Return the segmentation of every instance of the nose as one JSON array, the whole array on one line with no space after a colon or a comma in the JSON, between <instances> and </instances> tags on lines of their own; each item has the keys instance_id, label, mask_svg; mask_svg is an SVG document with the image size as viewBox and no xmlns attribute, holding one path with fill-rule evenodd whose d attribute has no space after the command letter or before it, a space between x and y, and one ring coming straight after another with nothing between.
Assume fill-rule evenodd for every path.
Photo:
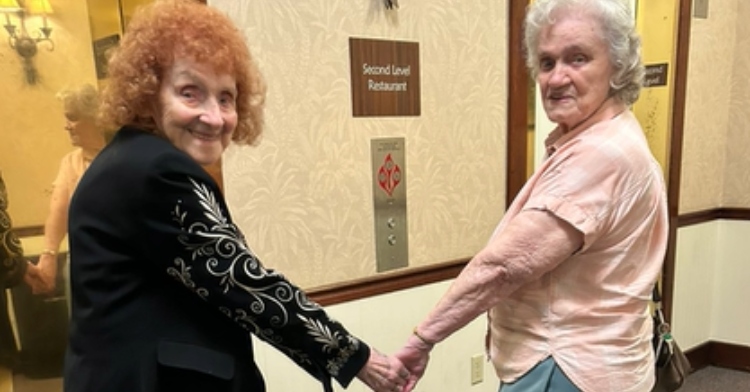
<instances>
[{"instance_id":1,"label":"nose","mask_svg":"<svg viewBox=\"0 0 750 392\"><path fill-rule=\"evenodd\" d=\"M221 108L219 104L216 100L213 99L205 101L203 111L199 117L200 121L210 126L214 129L222 127L224 123L224 120Z\"/></svg>"},{"instance_id":2,"label":"nose","mask_svg":"<svg viewBox=\"0 0 750 392\"><path fill-rule=\"evenodd\" d=\"M563 64L556 64L554 68L549 72L549 84L554 87L565 86L569 81L568 72Z\"/></svg>"}]
</instances>

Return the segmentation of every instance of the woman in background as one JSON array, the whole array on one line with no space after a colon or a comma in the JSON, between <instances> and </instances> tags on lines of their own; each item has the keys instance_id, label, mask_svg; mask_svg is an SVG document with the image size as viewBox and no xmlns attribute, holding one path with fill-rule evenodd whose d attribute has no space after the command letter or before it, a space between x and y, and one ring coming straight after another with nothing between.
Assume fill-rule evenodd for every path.
<instances>
[{"instance_id":1,"label":"woman in background","mask_svg":"<svg viewBox=\"0 0 750 392\"><path fill-rule=\"evenodd\" d=\"M39 264L45 284L43 293L49 293L55 290L58 269L57 262L57 254L63 240L67 234L68 224L68 210L70 201L79 180L94 158L105 145L105 139L104 134L97 125L96 120L99 107L99 93L92 85L86 84L76 88L66 89L57 94L62 103L66 120L64 129L69 133L71 144L76 148L64 156L60 164L58 173L53 185L49 211L44 228L44 250L40 253Z\"/></svg>"}]
</instances>

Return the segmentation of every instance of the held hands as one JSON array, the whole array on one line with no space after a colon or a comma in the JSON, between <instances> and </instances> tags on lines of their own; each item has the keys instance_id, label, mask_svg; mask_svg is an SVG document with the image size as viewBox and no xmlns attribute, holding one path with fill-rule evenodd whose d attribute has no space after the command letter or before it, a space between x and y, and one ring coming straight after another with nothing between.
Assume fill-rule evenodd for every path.
<instances>
[{"instance_id":1,"label":"held hands","mask_svg":"<svg viewBox=\"0 0 750 392\"><path fill-rule=\"evenodd\" d=\"M414 333L407 340L404 346L393 355L404 364L410 373L409 378L404 391L409 391L413 390L417 383L424 373L429 361L429 354L434 345L434 343L428 341L421 337L415 329Z\"/></svg>"},{"instance_id":2,"label":"held hands","mask_svg":"<svg viewBox=\"0 0 750 392\"><path fill-rule=\"evenodd\" d=\"M40 276L43 281L44 286L46 290L34 294L49 294L53 292L56 286L57 266L57 259L56 252L46 251L41 254L38 264L40 272Z\"/></svg>"},{"instance_id":3,"label":"held hands","mask_svg":"<svg viewBox=\"0 0 750 392\"><path fill-rule=\"evenodd\" d=\"M410 378L409 372L399 360L393 357L387 356L379 352L373 348L370 353L370 357L367 363L360 371L357 376L359 379L375 392L407 392L412 390L404 388Z\"/></svg>"},{"instance_id":4,"label":"held hands","mask_svg":"<svg viewBox=\"0 0 750 392\"><path fill-rule=\"evenodd\" d=\"M38 264L34 264L28 261L28 267L24 279L25 283L32 289L32 294L50 294L54 292L56 284L57 266L57 258L53 251L53 253L41 253Z\"/></svg>"},{"instance_id":5,"label":"held hands","mask_svg":"<svg viewBox=\"0 0 750 392\"><path fill-rule=\"evenodd\" d=\"M28 263L26 271L23 278L24 282L31 288L33 294L46 294L52 292L54 289L54 284L51 288L49 284L46 284L47 280L43 278L43 274L40 267L30 262L26 262Z\"/></svg>"}]
</instances>

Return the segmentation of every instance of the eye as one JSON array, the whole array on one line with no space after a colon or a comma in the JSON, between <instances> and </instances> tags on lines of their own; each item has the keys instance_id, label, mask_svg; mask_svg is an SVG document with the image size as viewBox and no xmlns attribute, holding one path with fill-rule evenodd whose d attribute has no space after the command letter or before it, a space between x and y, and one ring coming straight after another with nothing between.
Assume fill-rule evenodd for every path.
<instances>
[{"instance_id":1,"label":"eye","mask_svg":"<svg viewBox=\"0 0 750 392\"><path fill-rule=\"evenodd\" d=\"M181 91L181 95L186 98L194 98L195 96L195 94L193 90L191 89L184 89Z\"/></svg>"},{"instance_id":2,"label":"eye","mask_svg":"<svg viewBox=\"0 0 750 392\"><path fill-rule=\"evenodd\" d=\"M227 108L234 108L235 106L236 100L234 95L228 92L227 92L220 94L219 102L222 107Z\"/></svg>"},{"instance_id":3,"label":"eye","mask_svg":"<svg viewBox=\"0 0 750 392\"><path fill-rule=\"evenodd\" d=\"M553 69L555 65L555 61L553 59L546 57L544 57L539 59L539 67L540 71L546 72L551 70Z\"/></svg>"},{"instance_id":4,"label":"eye","mask_svg":"<svg viewBox=\"0 0 750 392\"><path fill-rule=\"evenodd\" d=\"M200 99L200 91L194 86L184 86L179 89L179 94L182 98L188 102L192 102L196 101Z\"/></svg>"},{"instance_id":5,"label":"eye","mask_svg":"<svg viewBox=\"0 0 750 392\"><path fill-rule=\"evenodd\" d=\"M588 62L588 57L582 54L576 54L574 55L573 55L571 60L573 64L578 65L582 65Z\"/></svg>"}]
</instances>

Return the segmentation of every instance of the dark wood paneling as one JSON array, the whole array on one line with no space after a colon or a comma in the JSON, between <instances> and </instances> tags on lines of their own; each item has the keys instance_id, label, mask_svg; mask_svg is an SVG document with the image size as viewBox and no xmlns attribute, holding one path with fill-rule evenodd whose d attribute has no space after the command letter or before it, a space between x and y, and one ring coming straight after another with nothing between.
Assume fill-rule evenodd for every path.
<instances>
[{"instance_id":1,"label":"dark wood paneling","mask_svg":"<svg viewBox=\"0 0 750 392\"><path fill-rule=\"evenodd\" d=\"M750 372L750 347L727 343L713 341L709 341L694 348L684 351L689 360L694 371L710 366L714 366Z\"/></svg>"},{"instance_id":2,"label":"dark wood paneling","mask_svg":"<svg viewBox=\"0 0 750 392\"><path fill-rule=\"evenodd\" d=\"M706 342L698 346L684 352L686 356L690 362L693 373L694 372L703 368L710 366L711 364L710 358L711 342Z\"/></svg>"},{"instance_id":3,"label":"dark wood paneling","mask_svg":"<svg viewBox=\"0 0 750 392\"><path fill-rule=\"evenodd\" d=\"M733 344L718 342L711 342L710 347L710 355L709 357L711 365L726 368L741 370L750 372L750 347Z\"/></svg>"},{"instance_id":4,"label":"dark wood paneling","mask_svg":"<svg viewBox=\"0 0 750 392\"><path fill-rule=\"evenodd\" d=\"M13 230L16 235L20 238L40 236L44 234L44 228L41 224L37 226L33 226L15 227Z\"/></svg>"},{"instance_id":5,"label":"dark wood paneling","mask_svg":"<svg viewBox=\"0 0 750 392\"><path fill-rule=\"evenodd\" d=\"M422 267L417 267L378 275L349 282L311 289L307 292L313 300L324 306L356 300L433 283L455 278L470 259L460 259L454 261Z\"/></svg>"},{"instance_id":6,"label":"dark wood paneling","mask_svg":"<svg viewBox=\"0 0 750 392\"><path fill-rule=\"evenodd\" d=\"M691 0L679 0L679 7L677 23L676 50L674 72L674 95L671 121L672 127L670 135L670 139L667 187L669 218L669 228L668 245L662 272L662 287L664 312L667 320L671 320L673 297L677 228L679 208L684 124L689 46L691 19Z\"/></svg>"},{"instance_id":7,"label":"dark wood paneling","mask_svg":"<svg viewBox=\"0 0 750 392\"><path fill-rule=\"evenodd\" d=\"M526 9L527 1L509 1L508 61L508 75L507 80L508 92L507 149L506 208L507 208L523 186L527 179L527 159L528 105L529 83L529 76L525 65L523 45L523 22Z\"/></svg>"},{"instance_id":8,"label":"dark wood paneling","mask_svg":"<svg viewBox=\"0 0 750 392\"><path fill-rule=\"evenodd\" d=\"M678 227L684 227L697 224L705 223L710 221L722 219L723 220L750 220L750 209L746 208L716 208L718 209L706 210L680 215L677 223Z\"/></svg>"},{"instance_id":9,"label":"dark wood paneling","mask_svg":"<svg viewBox=\"0 0 750 392\"><path fill-rule=\"evenodd\" d=\"M718 208L717 211L717 215L716 219L729 220L750 220L750 208Z\"/></svg>"}]
</instances>

